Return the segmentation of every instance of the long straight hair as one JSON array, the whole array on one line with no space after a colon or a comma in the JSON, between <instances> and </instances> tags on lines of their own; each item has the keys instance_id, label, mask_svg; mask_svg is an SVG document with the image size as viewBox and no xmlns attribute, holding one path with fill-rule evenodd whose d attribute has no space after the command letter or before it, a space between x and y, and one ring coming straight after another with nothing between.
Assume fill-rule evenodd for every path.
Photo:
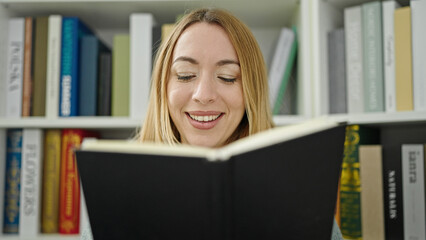
<instances>
[{"instance_id":1,"label":"long straight hair","mask_svg":"<svg viewBox=\"0 0 426 240\"><path fill-rule=\"evenodd\" d=\"M181 34L192 24L202 22L219 25L225 30L237 54L241 69L241 74L243 94L245 105L245 114L238 127L226 142L229 143L239 139L273 127L273 123L269 101L267 75L263 56L257 43L253 35L247 26L229 12L219 9L210 9L205 8L195 10L181 18L170 35L160 47L156 56L152 76L150 99L144 123L137 138L141 141L162 142L173 144L180 143L180 135L170 116L167 102L167 86L171 68L174 48Z\"/></svg>"}]
</instances>

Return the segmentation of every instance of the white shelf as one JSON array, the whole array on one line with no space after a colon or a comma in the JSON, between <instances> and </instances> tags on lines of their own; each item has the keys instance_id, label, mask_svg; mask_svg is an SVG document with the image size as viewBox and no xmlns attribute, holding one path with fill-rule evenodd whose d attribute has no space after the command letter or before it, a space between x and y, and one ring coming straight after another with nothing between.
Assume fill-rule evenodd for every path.
<instances>
[{"instance_id":1,"label":"white shelf","mask_svg":"<svg viewBox=\"0 0 426 240\"><path fill-rule=\"evenodd\" d=\"M380 125L399 124L422 123L426 123L426 112L398 112L394 113L373 113L351 114L352 115L344 114L339 114L329 115L329 117L334 119L338 121L345 121L349 124L357 124Z\"/></svg>"},{"instance_id":2,"label":"white shelf","mask_svg":"<svg viewBox=\"0 0 426 240\"><path fill-rule=\"evenodd\" d=\"M72 128L95 129L134 129L140 127L142 123L142 119L131 119L123 117L70 117L54 119L48 119L40 117L28 117L30 118L10 119L0 119L0 128Z\"/></svg>"},{"instance_id":3,"label":"white shelf","mask_svg":"<svg viewBox=\"0 0 426 240\"><path fill-rule=\"evenodd\" d=\"M95 28L109 29L128 28L128 16L134 12L150 12L155 16L158 23L167 23L174 22L177 15L184 13L189 9L201 7L217 7L226 9L230 11L251 27L281 27L283 24L291 22L295 11L299 3L294 0L290 1L274 0L259 1L249 0L250 1L241 0L177 0L89 0L84 1L78 0L0 0L0 4L7 9L10 14L19 16L51 14L53 13L65 15L77 15L91 26ZM255 17L261 13L262 17Z\"/></svg>"},{"instance_id":4,"label":"white shelf","mask_svg":"<svg viewBox=\"0 0 426 240\"><path fill-rule=\"evenodd\" d=\"M35 238L24 238L20 237L17 235L12 235L4 234L2 235L0 234L1 239L8 240L55 240L59 239L64 240L80 240L80 235L74 235L76 234L71 235L55 234L41 234L39 235Z\"/></svg>"}]
</instances>

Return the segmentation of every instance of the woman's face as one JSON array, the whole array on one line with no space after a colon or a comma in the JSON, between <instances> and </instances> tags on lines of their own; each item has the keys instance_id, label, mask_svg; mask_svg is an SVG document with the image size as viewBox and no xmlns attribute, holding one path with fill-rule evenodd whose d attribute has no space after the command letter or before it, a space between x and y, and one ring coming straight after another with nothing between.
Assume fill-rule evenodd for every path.
<instances>
[{"instance_id":1,"label":"woman's face","mask_svg":"<svg viewBox=\"0 0 426 240\"><path fill-rule=\"evenodd\" d=\"M241 72L236 52L226 33L220 26L206 23L196 23L187 28L179 38L174 49L171 70L167 88L168 105L171 117L181 136L181 143L210 147L219 147L224 145L226 141L236 129L244 115L245 110L242 87Z\"/></svg>"}]
</instances>

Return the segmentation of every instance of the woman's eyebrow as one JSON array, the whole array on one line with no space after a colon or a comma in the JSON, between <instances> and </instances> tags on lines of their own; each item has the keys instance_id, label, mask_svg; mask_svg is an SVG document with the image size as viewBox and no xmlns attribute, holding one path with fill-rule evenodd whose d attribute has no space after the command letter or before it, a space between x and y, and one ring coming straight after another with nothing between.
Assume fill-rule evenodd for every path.
<instances>
[{"instance_id":1,"label":"woman's eyebrow","mask_svg":"<svg viewBox=\"0 0 426 240\"><path fill-rule=\"evenodd\" d=\"M229 59L226 59L222 60L216 63L217 66L223 66L229 64L235 64L239 66L240 66L240 63L237 61Z\"/></svg>"},{"instance_id":2,"label":"woman's eyebrow","mask_svg":"<svg viewBox=\"0 0 426 240\"><path fill-rule=\"evenodd\" d=\"M198 61L190 57L182 56L181 56L177 58L172 62L175 63L180 61L184 61L194 64L198 64Z\"/></svg>"}]
</instances>

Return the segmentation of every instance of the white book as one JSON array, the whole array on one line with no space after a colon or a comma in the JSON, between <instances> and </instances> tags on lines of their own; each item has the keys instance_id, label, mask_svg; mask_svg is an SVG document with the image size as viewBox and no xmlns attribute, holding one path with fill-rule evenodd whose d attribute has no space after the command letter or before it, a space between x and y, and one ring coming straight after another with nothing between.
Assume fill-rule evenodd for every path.
<instances>
[{"instance_id":1,"label":"white book","mask_svg":"<svg viewBox=\"0 0 426 240\"><path fill-rule=\"evenodd\" d=\"M1 212L0 221L0 225L2 230L3 228L3 224L4 216L3 218L4 210L4 203L5 195L4 197L5 190L5 186L6 158L6 140L7 136L6 133L6 129L0 129L0 214Z\"/></svg>"},{"instance_id":2,"label":"white book","mask_svg":"<svg viewBox=\"0 0 426 240\"><path fill-rule=\"evenodd\" d=\"M25 22L25 18L11 18L9 21L9 28L8 32L9 34L7 46L7 56L6 99L6 117L11 118L20 118L22 111L22 92L23 70L24 48Z\"/></svg>"},{"instance_id":3,"label":"white book","mask_svg":"<svg viewBox=\"0 0 426 240\"><path fill-rule=\"evenodd\" d=\"M404 239L426 239L425 226L426 226L425 217L425 193L424 170L424 144L404 144L402 147L402 163L403 199Z\"/></svg>"},{"instance_id":4,"label":"white book","mask_svg":"<svg viewBox=\"0 0 426 240\"><path fill-rule=\"evenodd\" d=\"M363 74L363 62L362 29L362 14L360 5L354 7L346 8L344 11L345 42L346 50L346 68L347 90L347 101L348 107L347 109L349 114L354 113L359 113L364 112L364 105Z\"/></svg>"},{"instance_id":5,"label":"white book","mask_svg":"<svg viewBox=\"0 0 426 240\"><path fill-rule=\"evenodd\" d=\"M27 239L35 238L40 233L41 205L41 193L42 187L41 182L42 176L43 140L43 129L23 129L21 173L21 185L19 225L19 234L21 238L29 238Z\"/></svg>"},{"instance_id":6,"label":"white book","mask_svg":"<svg viewBox=\"0 0 426 240\"><path fill-rule=\"evenodd\" d=\"M46 118L57 118L59 115L59 90L60 74L61 52L61 46L62 24L62 16L58 15L50 15L48 21L48 36L47 59L47 65L46 94Z\"/></svg>"},{"instance_id":7,"label":"white book","mask_svg":"<svg viewBox=\"0 0 426 240\"><path fill-rule=\"evenodd\" d=\"M382 2L382 11L383 33L383 47L384 67L385 89L385 112L396 112L396 93L395 70L395 47L394 40L395 36L394 31L394 10L400 6L396 1L392 0Z\"/></svg>"},{"instance_id":8,"label":"white book","mask_svg":"<svg viewBox=\"0 0 426 240\"><path fill-rule=\"evenodd\" d=\"M291 48L295 38L294 33L291 29L287 28L282 28L279 36L274 55L269 72L269 84L270 104L272 108L273 108L277 99L282 81L286 68Z\"/></svg>"},{"instance_id":9,"label":"white book","mask_svg":"<svg viewBox=\"0 0 426 240\"><path fill-rule=\"evenodd\" d=\"M130 88L129 95L130 113L129 111L130 118L136 119L140 119L144 117L146 113L149 99L152 65L152 46L154 19L153 15L149 13L135 13L130 15L130 82L129 86Z\"/></svg>"},{"instance_id":10,"label":"white book","mask_svg":"<svg viewBox=\"0 0 426 240\"><path fill-rule=\"evenodd\" d=\"M425 28L426 16L426 0L411 0L411 9L412 37L412 54L413 63L412 61L413 81L414 109L416 111L426 111L426 45L425 47L426 39L426 32Z\"/></svg>"}]
</instances>

